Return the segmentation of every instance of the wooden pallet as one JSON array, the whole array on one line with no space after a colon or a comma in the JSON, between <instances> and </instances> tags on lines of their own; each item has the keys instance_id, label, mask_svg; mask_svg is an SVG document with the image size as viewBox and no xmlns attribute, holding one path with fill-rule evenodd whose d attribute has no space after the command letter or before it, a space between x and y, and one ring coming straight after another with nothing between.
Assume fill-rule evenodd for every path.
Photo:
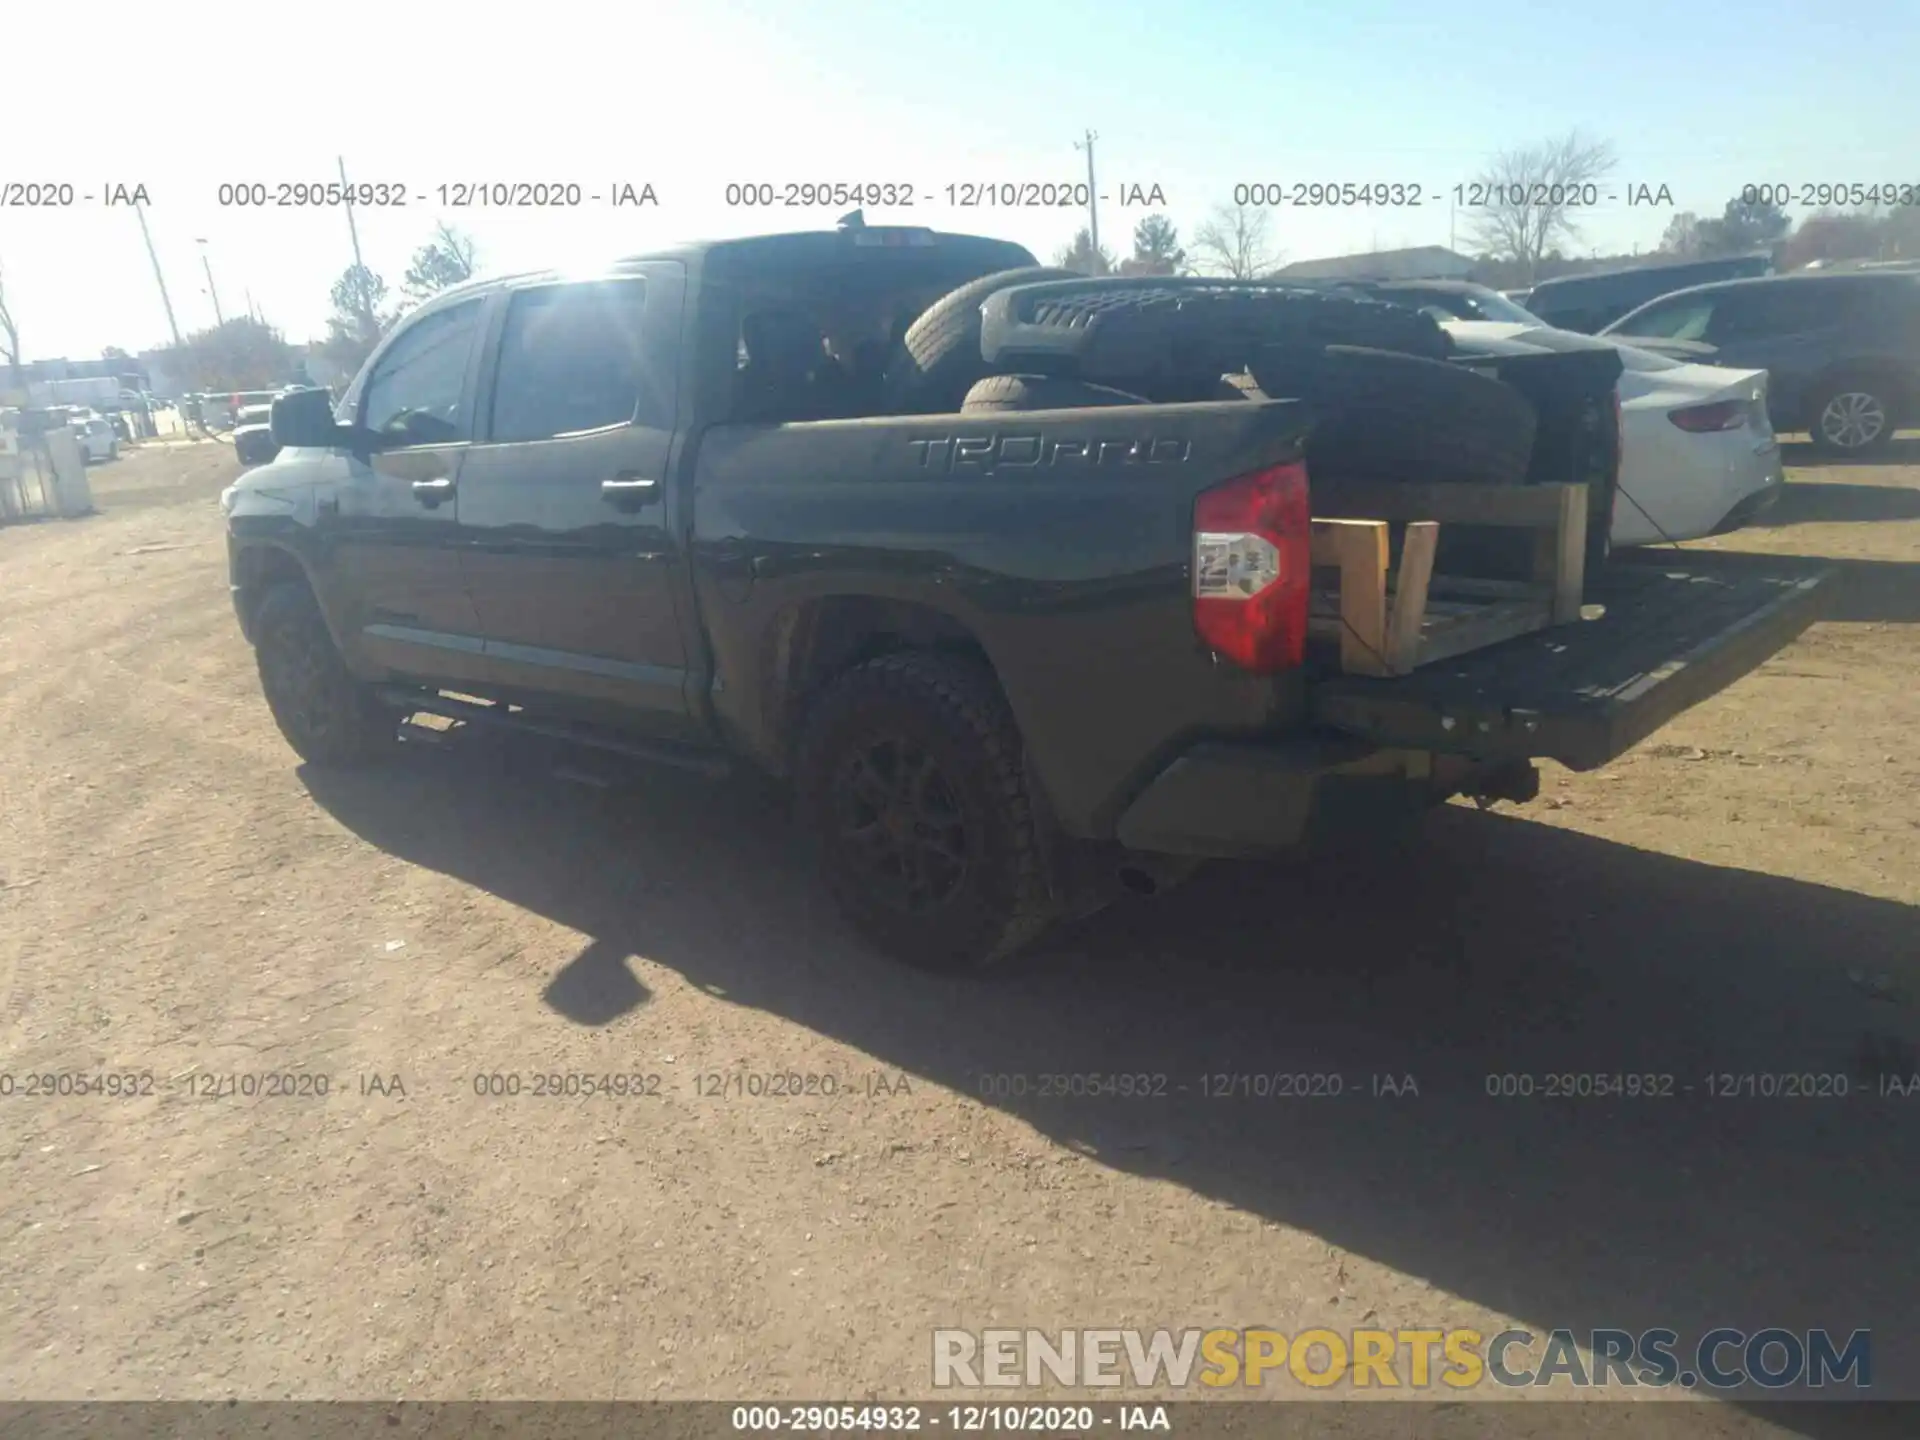
<instances>
[{"instance_id":1,"label":"wooden pallet","mask_svg":"<svg viewBox=\"0 0 1920 1440\"><path fill-rule=\"evenodd\" d=\"M1336 589L1314 592L1308 637L1337 641L1343 673L1401 676L1417 667L1554 625L1578 621L1583 590L1587 501L1586 485L1530 486L1345 484L1328 496L1326 507L1339 513L1316 515L1312 522L1312 564L1339 571ZM1441 524L1531 529L1536 532L1530 581L1502 581L1432 573ZM1395 522L1405 522L1399 565L1389 571L1389 533Z\"/></svg>"}]
</instances>

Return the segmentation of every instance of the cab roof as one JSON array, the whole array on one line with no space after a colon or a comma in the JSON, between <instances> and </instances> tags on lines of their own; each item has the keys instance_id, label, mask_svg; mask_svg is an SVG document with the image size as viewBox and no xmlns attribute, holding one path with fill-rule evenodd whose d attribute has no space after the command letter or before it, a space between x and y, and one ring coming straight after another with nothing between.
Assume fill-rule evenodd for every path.
<instances>
[{"instance_id":1,"label":"cab roof","mask_svg":"<svg viewBox=\"0 0 1920 1440\"><path fill-rule=\"evenodd\" d=\"M926 227L868 226L860 223L830 230L802 231L678 243L593 266L525 271L471 281L438 293L421 310L496 291L567 279L616 278L650 262L678 262L692 269L714 266L734 275L755 270L806 269L870 257L877 263L899 263L900 256L918 256L936 270L951 266L977 274L1035 265L1039 262L1024 246L988 237L936 231Z\"/></svg>"}]
</instances>

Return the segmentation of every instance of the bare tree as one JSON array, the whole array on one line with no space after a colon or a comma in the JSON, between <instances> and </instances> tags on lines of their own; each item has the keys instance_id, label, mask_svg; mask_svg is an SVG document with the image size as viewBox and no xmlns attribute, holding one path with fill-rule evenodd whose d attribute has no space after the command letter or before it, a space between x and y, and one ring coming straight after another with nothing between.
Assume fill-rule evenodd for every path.
<instances>
[{"instance_id":1,"label":"bare tree","mask_svg":"<svg viewBox=\"0 0 1920 1440\"><path fill-rule=\"evenodd\" d=\"M7 302L4 267L0 267L0 360L4 360L8 373L11 388L20 388L21 379L20 368L23 363L17 324L12 316Z\"/></svg>"},{"instance_id":2,"label":"bare tree","mask_svg":"<svg viewBox=\"0 0 1920 1440\"><path fill-rule=\"evenodd\" d=\"M1531 279L1542 258L1560 241L1577 239L1581 231L1576 215L1590 199L1592 187L1612 171L1617 162L1610 142L1589 140L1576 130L1562 137L1497 154L1469 188L1484 194L1487 203L1475 209L1471 222L1477 242L1493 257L1521 262Z\"/></svg>"},{"instance_id":3,"label":"bare tree","mask_svg":"<svg viewBox=\"0 0 1920 1440\"><path fill-rule=\"evenodd\" d=\"M438 223L431 239L416 251L402 281L403 293L416 303L442 290L471 279L476 269L476 246L473 238L444 221Z\"/></svg>"},{"instance_id":4,"label":"bare tree","mask_svg":"<svg viewBox=\"0 0 1920 1440\"><path fill-rule=\"evenodd\" d=\"M1675 214L1668 222L1658 247L1658 252L1685 259L1695 258L1703 252L1707 243L1705 228L1712 221L1702 221L1696 212L1687 211Z\"/></svg>"},{"instance_id":5,"label":"bare tree","mask_svg":"<svg viewBox=\"0 0 1920 1440\"><path fill-rule=\"evenodd\" d=\"M1828 262L1874 258L1880 253L1882 222L1867 212L1823 212L1806 217L1792 237L1782 247L1778 266L1783 270L1798 268L1816 260Z\"/></svg>"},{"instance_id":6,"label":"bare tree","mask_svg":"<svg viewBox=\"0 0 1920 1440\"><path fill-rule=\"evenodd\" d=\"M1193 244L1199 268L1239 280L1259 278L1274 269L1281 259L1281 252L1274 250L1270 243L1271 216L1266 209L1251 206L1219 204L1194 232Z\"/></svg>"},{"instance_id":7,"label":"bare tree","mask_svg":"<svg viewBox=\"0 0 1920 1440\"><path fill-rule=\"evenodd\" d=\"M347 373L356 372L375 347L395 317L392 308L387 305L388 288L383 278L362 264L346 267L329 292L333 310L328 320L328 335L314 347L326 362Z\"/></svg>"}]
</instances>

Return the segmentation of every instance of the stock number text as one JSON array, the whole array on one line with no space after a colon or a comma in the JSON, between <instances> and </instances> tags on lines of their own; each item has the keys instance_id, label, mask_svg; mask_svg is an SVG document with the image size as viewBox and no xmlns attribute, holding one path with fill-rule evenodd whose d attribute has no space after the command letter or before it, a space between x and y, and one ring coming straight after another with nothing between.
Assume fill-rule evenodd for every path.
<instances>
[{"instance_id":1,"label":"stock number text","mask_svg":"<svg viewBox=\"0 0 1920 1440\"><path fill-rule=\"evenodd\" d=\"M405 185L392 182L365 182L349 183L337 181L288 182L255 182L223 182L216 191L216 202L223 207L272 208L330 208L353 205L369 208L398 207L407 205L409 193Z\"/></svg>"}]
</instances>

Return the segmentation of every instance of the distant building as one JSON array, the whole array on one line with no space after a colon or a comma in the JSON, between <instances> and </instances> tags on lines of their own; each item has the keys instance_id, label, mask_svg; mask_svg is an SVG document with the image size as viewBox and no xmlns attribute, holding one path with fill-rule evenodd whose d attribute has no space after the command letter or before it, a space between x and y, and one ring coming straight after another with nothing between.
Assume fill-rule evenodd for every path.
<instances>
[{"instance_id":1,"label":"distant building","mask_svg":"<svg viewBox=\"0 0 1920 1440\"><path fill-rule=\"evenodd\" d=\"M135 358L125 357L111 359L71 360L64 358L50 358L26 362L20 366L22 378L30 383L102 378L137 380L142 376L142 367ZM135 384L126 388L138 388Z\"/></svg>"},{"instance_id":2,"label":"distant building","mask_svg":"<svg viewBox=\"0 0 1920 1440\"><path fill-rule=\"evenodd\" d=\"M1475 267L1472 260L1443 246L1421 246L1297 262L1275 271L1275 277L1291 279L1363 280L1385 281L1433 279L1465 280Z\"/></svg>"}]
</instances>

